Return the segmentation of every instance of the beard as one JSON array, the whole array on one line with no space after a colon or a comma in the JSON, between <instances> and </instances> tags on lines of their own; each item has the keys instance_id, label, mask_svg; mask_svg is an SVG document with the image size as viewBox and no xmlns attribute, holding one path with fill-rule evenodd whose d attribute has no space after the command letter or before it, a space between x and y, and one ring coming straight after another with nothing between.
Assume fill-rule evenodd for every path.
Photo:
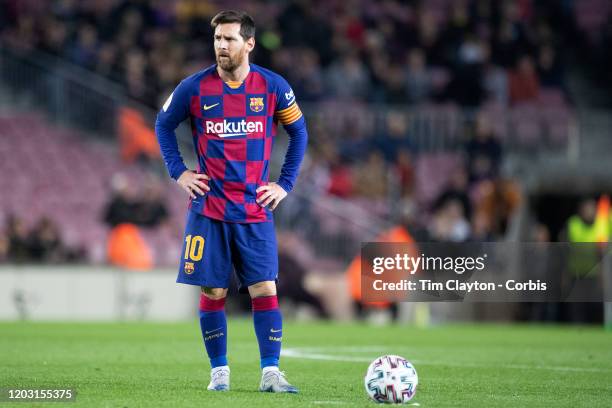
<instances>
[{"instance_id":1,"label":"beard","mask_svg":"<svg viewBox=\"0 0 612 408\"><path fill-rule=\"evenodd\" d=\"M221 56L217 55L216 60L219 67L223 70L228 72L232 72L236 70L242 63L244 58L241 53L238 53L233 57L227 54L225 56Z\"/></svg>"}]
</instances>

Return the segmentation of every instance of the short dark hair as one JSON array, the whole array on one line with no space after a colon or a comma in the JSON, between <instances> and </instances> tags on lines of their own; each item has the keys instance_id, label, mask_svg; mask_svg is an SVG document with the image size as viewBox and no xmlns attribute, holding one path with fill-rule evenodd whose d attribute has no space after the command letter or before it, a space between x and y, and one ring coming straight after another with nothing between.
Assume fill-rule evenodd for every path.
<instances>
[{"instance_id":1,"label":"short dark hair","mask_svg":"<svg viewBox=\"0 0 612 408\"><path fill-rule=\"evenodd\" d=\"M250 15L243 11L231 10L224 10L215 15L211 21L211 25L214 30L219 24L233 23L240 23L240 34L244 40L248 40L250 38L255 37L256 30L254 21Z\"/></svg>"}]
</instances>

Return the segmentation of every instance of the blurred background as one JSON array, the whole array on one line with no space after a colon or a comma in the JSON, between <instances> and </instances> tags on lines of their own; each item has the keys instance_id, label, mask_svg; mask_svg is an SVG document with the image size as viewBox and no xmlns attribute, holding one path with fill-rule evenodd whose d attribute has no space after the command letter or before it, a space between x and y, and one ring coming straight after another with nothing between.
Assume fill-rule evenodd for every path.
<instances>
[{"instance_id":1,"label":"blurred background","mask_svg":"<svg viewBox=\"0 0 612 408\"><path fill-rule=\"evenodd\" d=\"M166 175L153 129L156 111L181 79L214 63L210 20L220 9L235 8L249 11L257 25L257 47L250 60L282 74L291 84L309 124L310 144L297 187L275 212L280 254L280 294L286 313L297 318L370 319L381 323L393 319L421 323L460 320L540 320L602 323L605 304L594 303L577 313L565 304L538 306L519 304L362 305L360 301L358 256L361 242L377 240L451 242L573 242L608 241L611 221L607 193L612 191L612 135L612 2L605 0L252 1L140 0L0 0L0 319L114 320L119 319L186 320L197 313L197 289L174 285L188 198ZM194 155L188 123L177 132L185 159L193 164ZM281 131L275 151L276 172L283 160L287 138ZM233 296L229 308L248 312L249 299ZM529 278L527 267L520 275Z\"/></svg>"}]
</instances>

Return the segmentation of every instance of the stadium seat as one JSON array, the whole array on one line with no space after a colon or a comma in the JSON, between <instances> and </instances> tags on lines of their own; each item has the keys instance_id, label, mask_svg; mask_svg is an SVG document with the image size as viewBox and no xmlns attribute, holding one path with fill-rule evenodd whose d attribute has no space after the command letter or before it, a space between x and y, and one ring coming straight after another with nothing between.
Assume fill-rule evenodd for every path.
<instances>
[{"instance_id":1,"label":"stadium seat","mask_svg":"<svg viewBox=\"0 0 612 408\"><path fill-rule=\"evenodd\" d=\"M119 160L117 152L110 146L91 141L78 132L53 125L37 114L4 114L0 116L1 133L0 142L0 159L3 170L0 174L0 189L12 192L0 196L0 214L16 214L25 220L28 227L32 226L40 217L47 216L58 223L63 240L69 245L76 247L84 246L90 261L98 263L105 261L105 243L108 229L102 222L104 208L111 195L109 179L117 172L124 172L134 185L141 185L148 177L148 171L136 165L130 166L124 164ZM156 250L158 265L174 265L180 253L179 240L171 234L164 232L147 234ZM166 193L170 216L170 224L175 231L182 228L187 200L176 200L177 188L167 181Z\"/></svg>"}]
</instances>

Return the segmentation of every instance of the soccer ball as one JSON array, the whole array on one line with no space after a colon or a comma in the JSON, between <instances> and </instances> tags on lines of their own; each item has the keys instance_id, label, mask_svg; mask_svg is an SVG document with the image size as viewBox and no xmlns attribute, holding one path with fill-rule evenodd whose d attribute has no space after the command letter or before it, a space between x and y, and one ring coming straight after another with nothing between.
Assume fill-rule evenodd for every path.
<instances>
[{"instance_id":1,"label":"soccer ball","mask_svg":"<svg viewBox=\"0 0 612 408\"><path fill-rule=\"evenodd\" d=\"M406 403L414 397L418 383L418 378L416 370L412 364L402 357L394 355L385 355L374 360L369 366L364 380L366 392L371 399L379 403Z\"/></svg>"}]
</instances>

